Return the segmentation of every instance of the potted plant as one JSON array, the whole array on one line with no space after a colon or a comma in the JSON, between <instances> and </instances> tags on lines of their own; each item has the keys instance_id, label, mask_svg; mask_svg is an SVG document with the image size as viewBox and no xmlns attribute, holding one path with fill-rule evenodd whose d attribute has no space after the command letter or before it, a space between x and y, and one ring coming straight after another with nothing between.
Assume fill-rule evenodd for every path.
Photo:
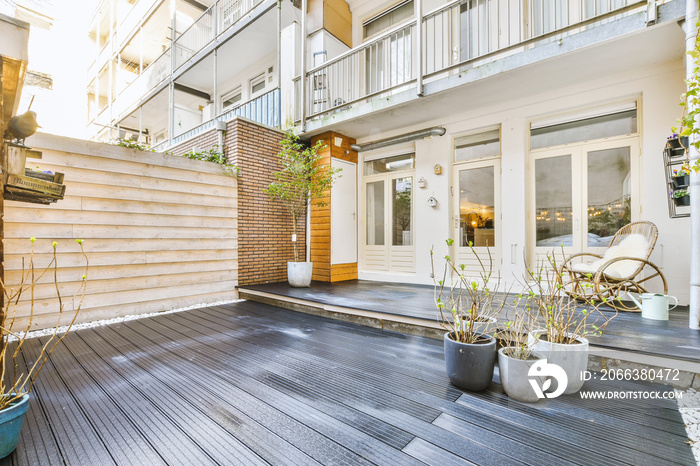
<instances>
[{"instance_id":1,"label":"potted plant","mask_svg":"<svg viewBox=\"0 0 700 466\"><path fill-rule=\"evenodd\" d=\"M674 189L685 188L689 187L690 168L687 164L683 164L679 170L673 170L673 174L672 178Z\"/></svg>"},{"instance_id":2,"label":"potted plant","mask_svg":"<svg viewBox=\"0 0 700 466\"><path fill-rule=\"evenodd\" d=\"M506 304L506 294L497 300L498 283L492 288L492 274L493 266L490 254L488 267L480 260L470 241L469 247L480 265L481 270L476 277L468 277L464 263L458 266L446 255L441 279L436 279L432 248L430 251L435 303L439 311L439 322L446 331L443 339L446 370L452 384L461 388L472 391L481 391L486 389L492 381L496 357L496 340L493 335L496 324L496 317ZM446 241L448 247L452 246L453 240Z\"/></svg>"},{"instance_id":3,"label":"potted plant","mask_svg":"<svg viewBox=\"0 0 700 466\"><path fill-rule=\"evenodd\" d=\"M539 399L530 382L530 367L545 356L533 351L532 342L528 338L528 334L537 327L535 319L527 304L524 309L515 309L511 319L505 322L505 326L497 331L496 336L502 346L498 351L498 360L499 372L502 388L508 397L521 402L535 402ZM540 377L539 384L541 388L544 384L544 380ZM522 296L519 294L516 306Z\"/></svg>"},{"instance_id":4,"label":"potted plant","mask_svg":"<svg viewBox=\"0 0 700 466\"><path fill-rule=\"evenodd\" d=\"M680 189L669 193L672 195L674 202L676 206L690 206L690 194L688 190L684 189Z\"/></svg>"},{"instance_id":5,"label":"potted plant","mask_svg":"<svg viewBox=\"0 0 700 466\"><path fill-rule=\"evenodd\" d=\"M289 284L294 287L306 287L310 285L312 276L313 265L311 261L300 262L297 242L298 220L306 214L309 205L326 206L322 199L333 183L334 176L341 169L333 169L329 166L320 164L321 157L318 153L324 146L320 140L312 147L306 147L290 129L281 142L282 150L277 154L282 170L272 173L276 180L263 190L267 194L274 199L279 199L291 215L293 230L292 239L294 254L294 262L287 262L287 271Z\"/></svg>"},{"instance_id":6,"label":"potted plant","mask_svg":"<svg viewBox=\"0 0 700 466\"><path fill-rule=\"evenodd\" d=\"M3 293L2 310L0 316L0 359L6 369L0 372L0 459L8 456L16 447L25 413L28 409L30 396L35 381L54 350L74 324L79 313L85 293L88 268L88 261L83 249L82 240L75 240L80 246L81 253L85 260L85 268L77 290L70 300L61 299L56 275L58 270L56 249L57 243L53 242L53 257L47 266L43 268L37 267L34 262L34 246L35 238L31 238L32 248L28 260L24 260L19 285L10 286L0 279ZM18 324L23 296L30 295L29 308L34 310L34 290L38 283L45 283L50 276L55 286L58 319L47 340L41 348L40 352L26 372L22 372L21 365L23 345L34 322L35 314L31 311L23 325Z\"/></svg>"},{"instance_id":7,"label":"potted plant","mask_svg":"<svg viewBox=\"0 0 700 466\"><path fill-rule=\"evenodd\" d=\"M680 136L674 132L667 140L667 145L671 150L672 156L684 156L685 152L689 146L689 140L687 136Z\"/></svg>"},{"instance_id":8,"label":"potted plant","mask_svg":"<svg viewBox=\"0 0 700 466\"><path fill-rule=\"evenodd\" d=\"M568 381L564 394L576 393L582 386L584 381L580 374L588 368L588 335L601 335L604 329L617 314L617 309L613 315L608 316L600 311L600 307L605 301L597 303L591 300L587 289L583 289L579 295L567 294L559 279L564 275L557 265L554 253L549 253L545 265L540 265L537 273L527 268L526 296L528 301L527 305L538 318L543 327L528 332L528 343L533 351L540 353L549 363L559 365L566 373ZM556 380L553 380L551 390L556 391ZM584 288L593 286L587 283Z\"/></svg>"}]
</instances>

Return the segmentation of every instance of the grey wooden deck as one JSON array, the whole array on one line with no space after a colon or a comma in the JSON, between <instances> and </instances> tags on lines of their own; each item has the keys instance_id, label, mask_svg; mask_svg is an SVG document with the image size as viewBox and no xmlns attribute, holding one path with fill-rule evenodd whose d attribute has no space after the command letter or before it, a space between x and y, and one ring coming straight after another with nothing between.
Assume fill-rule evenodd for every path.
<instances>
[{"instance_id":1,"label":"grey wooden deck","mask_svg":"<svg viewBox=\"0 0 700 466\"><path fill-rule=\"evenodd\" d=\"M378 282L362 280L352 280L334 283L313 282L310 288L292 288L286 283L278 283L246 286L242 288L321 303L356 309L403 316L433 322L437 320L438 314L434 304L433 286ZM590 336L591 344L606 349L634 352L647 355L679 359L686 361L700 362L700 331L688 328L688 308L683 306L671 311L669 321L656 321L642 318L639 313L620 312L610 323L601 337ZM615 315L611 309L607 314Z\"/></svg>"},{"instance_id":2,"label":"grey wooden deck","mask_svg":"<svg viewBox=\"0 0 700 466\"><path fill-rule=\"evenodd\" d=\"M508 400L497 381L483 394L466 393L450 385L445 374L441 341L389 332L245 301L240 303L160 316L73 332L56 352L38 380L17 451L1 464L22 465L132 465L165 464L199 465L312 464L436 464L557 464L609 465L614 464L694 464L683 423L674 400L582 401L576 394L529 405ZM665 387L626 383L621 388L669 390ZM38 339L27 344L27 363L37 351ZM614 389L613 384L587 383L584 389Z\"/></svg>"}]
</instances>

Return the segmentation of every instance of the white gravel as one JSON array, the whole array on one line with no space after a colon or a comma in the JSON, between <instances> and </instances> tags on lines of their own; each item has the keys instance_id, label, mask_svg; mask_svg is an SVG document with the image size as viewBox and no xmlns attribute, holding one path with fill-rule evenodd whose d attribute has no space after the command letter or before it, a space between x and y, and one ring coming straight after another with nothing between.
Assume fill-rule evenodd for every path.
<instances>
[{"instance_id":1,"label":"white gravel","mask_svg":"<svg viewBox=\"0 0 700 466\"><path fill-rule=\"evenodd\" d=\"M688 389L686 390L675 390L677 394L682 393L682 398L677 399L680 413L681 412L696 461L700 466L700 392L694 389Z\"/></svg>"},{"instance_id":2,"label":"white gravel","mask_svg":"<svg viewBox=\"0 0 700 466\"><path fill-rule=\"evenodd\" d=\"M185 311L205 307L234 303L244 301L241 299L235 300L221 301L209 303L202 303L182 308L136 315L128 315L109 319L77 324L73 325L71 331L80 329L97 327L117 323L135 320L161 315ZM26 338L34 338L51 335L55 332L62 335L68 328L68 326L62 326L57 329L51 328L27 332ZM8 341L15 341L15 337L10 336ZM20 338L24 332L18 334Z\"/></svg>"}]
</instances>

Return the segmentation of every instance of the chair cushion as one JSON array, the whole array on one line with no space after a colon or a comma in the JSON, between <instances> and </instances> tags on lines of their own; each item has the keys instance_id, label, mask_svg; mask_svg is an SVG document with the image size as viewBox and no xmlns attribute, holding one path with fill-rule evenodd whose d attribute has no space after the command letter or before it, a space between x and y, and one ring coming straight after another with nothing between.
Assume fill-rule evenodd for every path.
<instances>
[{"instance_id":1,"label":"chair cushion","mask_svg":"<svg viewBox=\"0 0 700 466\"><path fill-rule=\"evenodd\" d=\"M574 264L571 268L574 272L595 274L602 265L611 260L620 257L629 257L641 259L645 259L648 252L649 243L643 235L639 234L630 234L617 245L609 247L603 256L603 258L590 263L586 263ZM607 277L615 279L631 278L641 264L639 261L618 261L606 268L604 274Z\"/></svg>"}]
</instances>

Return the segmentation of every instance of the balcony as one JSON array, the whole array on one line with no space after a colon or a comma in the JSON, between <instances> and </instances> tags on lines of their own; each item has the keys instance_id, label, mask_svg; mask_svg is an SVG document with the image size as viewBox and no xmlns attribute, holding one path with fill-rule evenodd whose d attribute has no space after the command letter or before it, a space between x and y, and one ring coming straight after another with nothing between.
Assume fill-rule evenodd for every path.
<instances>
[{"instance_id":1,"label":"balcony","mask_svg":"<svg viewBox=\"0 0 700 466\"><path fill-rule=\"evenodd\" d=\"M385 97L394 96L411 89L415 91L419 77L416 51L421 43L421 83L427 87L441 80L481 65L535 48L538 44L551 42L585 31L593 24L634 15L646 16L647 2L635 0L524 0L455 0L424 15L420 20L421 34L418 38L416 21L407 22L308 71L303 82L305 99L304 120L314 121L312 130L329 123L328 117L379 96ZM301 121L301 78L295 79L295 121ZM430 90L445 90L442 86L432 86ZM657 8L653 1L650 8Z\"/></svg>"},{"instance_id":2,"label":"balcony","mask_svg":"<svg viewBox=\"0 0 700 466\"><path fill-rule=\"evenodd\" d=\"M272 127L279 127L281 119L280 114L280 90L277 88L256 98L223 112L214 118L201 124L183 132L172 139L172 142L165 141L152 147L155 151L161 151L179 144L189 139L205 132L214 127L217 121L227 122L238 116Z\"/></svg>"}]
</instances>

